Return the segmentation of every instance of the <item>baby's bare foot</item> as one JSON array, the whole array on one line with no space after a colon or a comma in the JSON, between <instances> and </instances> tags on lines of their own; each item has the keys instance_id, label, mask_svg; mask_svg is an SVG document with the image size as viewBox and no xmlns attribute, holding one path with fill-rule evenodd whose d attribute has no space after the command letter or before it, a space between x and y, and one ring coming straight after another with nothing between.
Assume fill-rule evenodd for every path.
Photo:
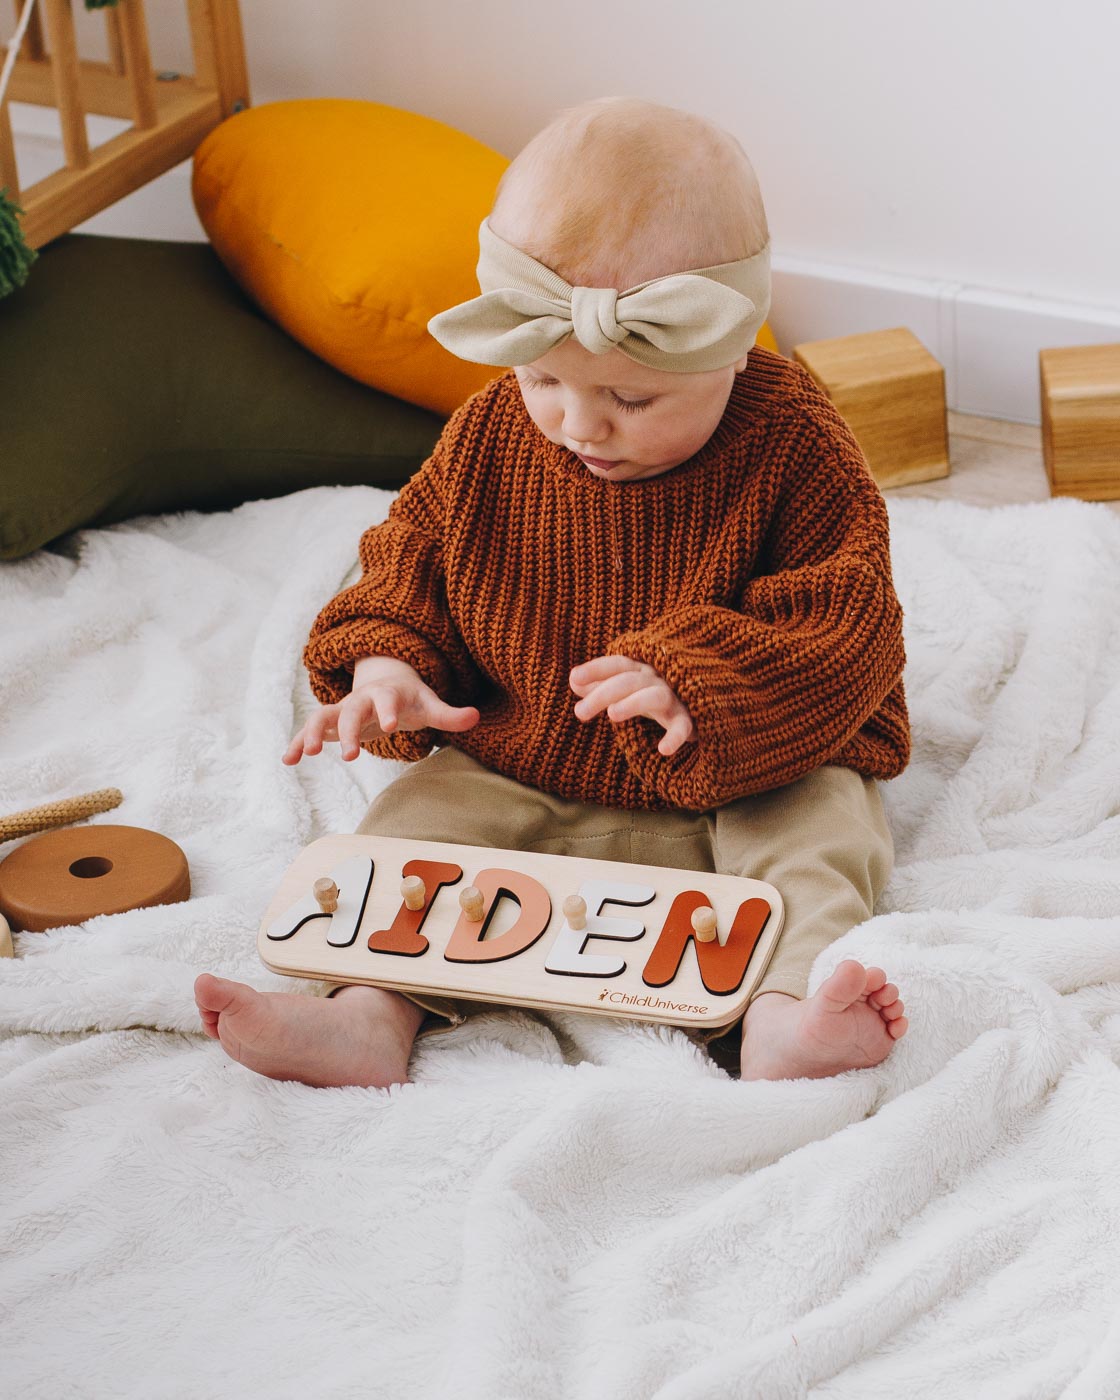
<instances>
[{"instance_id":1,"label":"baby's bare foot","mask_svg":"<svg viewBox=\"0 0 1120 1400\"><path fill-rule=\"evenodd\" d=\"M762 994L749 1008L743 1024L741 1063L743 1080L827 1077L850 1069L870 1067L882 1061L909 1026L896 986L887 982L885 973L879 967L866 969L856 960L845 960L811 998L801 1001L780 993Z\"/></svg>"},{"instance_id":2,"label":"baby's bare foot","mask_svg":"<svg viewBox=\"0 0 1120 1400\"><path fill-rule=\"evenodd\" d=\"M407 1082L407 1067L412 1044L425 1012L413 1002L396 992L365 986L347 986L330 998L288 993L262 993L244 984L203 973L195 981L195 996L205 1033L219 1041L232 1059L261 1074L278 1080L295 1080L317 1087L340 1086L382 1087Z\"/></svg>"}]
</instances>

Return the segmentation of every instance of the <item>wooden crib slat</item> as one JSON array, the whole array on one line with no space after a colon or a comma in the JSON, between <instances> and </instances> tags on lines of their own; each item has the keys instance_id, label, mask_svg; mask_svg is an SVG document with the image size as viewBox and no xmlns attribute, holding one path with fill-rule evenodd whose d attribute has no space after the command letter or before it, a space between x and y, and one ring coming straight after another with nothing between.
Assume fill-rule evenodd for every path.
<instances>
[{"instance_id":1,"label":"wooden crib slat","mask_svg":"<svg viewBox=\"0 0 1120 1400\"><path fill-rule=\"evenodd\" d=\"M0 107L0 189L6 189L10 199L17 203L20 195L16 158L9 113L8 105L5 101Z\"/></svg>"},{"instance_id":2,"label":"wooden crib slat","mask_svg":"<svg viewBox=\"0 0 1120 1400\"><path fill-rule=\"evenodd\" d=\"M44 43L41 16L37 7L32 11L21 49L21 55L26 58L40 60L45 58L45 47ZM14 8L17 21L21 18L25 0L14 0Z\"/></svg>"},{"instance_id":3,"label":"wooden crib slat","mask_svg":"<svg viewBox=\"0 0 1120 1400\"><path fill-rule=\"evenodd\" d=\"M55 99L60 118L66 162L72 170L89 166L90 152L84 111L80 103L80 70L74 23L70 0L44 0L50 44L50 59L54 81Z\"/></svg>"},{"instance_id":4,"label":"wooden crib slat","mask_svg":"<svg viewBox=\"0 0 1120 1400\"><path fill-rule=\"evenodd\" d=\"M249 87L239 6L238 0L187 0L197 87L218 91L223 116L229 116L249 104Z\"/></svg>"},{"instance_id":5,"label":"wooden crib slat","mask_svg":"<svg viewBox=\"0 0 1120 1400\"><path fill-rule=\"evenodd\" d=\"M113 73L120 75L125 74L125 57L120 25L120 15L117 7L109 7L104 10L108 48L108 65Z\"/></svg>"},{"instance_id":6,"label":"wooden crib slat","mask_svg":"<svg viewBox=\"0 0 1120 1400\"><path fill-rule=\"evenodd\" d=\"M157 110L154 83L143 0L120 0L117 10L125 71L128 76L132 98L134 125L141 130L157 125Z\"/></svg>"}]
</instances>

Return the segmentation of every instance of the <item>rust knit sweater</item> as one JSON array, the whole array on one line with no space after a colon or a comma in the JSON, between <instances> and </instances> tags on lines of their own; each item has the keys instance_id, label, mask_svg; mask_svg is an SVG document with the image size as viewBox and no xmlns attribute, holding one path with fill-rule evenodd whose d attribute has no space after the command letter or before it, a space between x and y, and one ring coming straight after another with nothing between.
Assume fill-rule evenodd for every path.
<instances>
[{"instance_id":1,"label":"rust knit sweater","mask_svg":"<svg viewBox=\"0 0 1120 1400\"><path fill-rule=\"evenodd\" d=\"M304 654L314 692L325 703L349 692L355 660L380 653L408 661L445 701L479 707L481 722L471 731L441 736L426 730L380 738L365 746L376 755L417 760L437 741L453 744L494 770L561 796L619 807L705 810L794 780L828 762L880 779L897 775L909 759L909 729L901 678L904 660L901 611L891 580L886 506L848 429L804 369L756 347L713 436L693 458L662 476L617 484L594 476L568 451L547 441L528 417L512 372L495 380L454 414L431 457L361 542L362 578L323 608ZM642 717L616 726L603 713L585 724L575 718L567 673L578 663L609 652L646 662L664 676L691 713L698 737L668 759L656 753L661 727Z\"/></svg>"}]
</instances>

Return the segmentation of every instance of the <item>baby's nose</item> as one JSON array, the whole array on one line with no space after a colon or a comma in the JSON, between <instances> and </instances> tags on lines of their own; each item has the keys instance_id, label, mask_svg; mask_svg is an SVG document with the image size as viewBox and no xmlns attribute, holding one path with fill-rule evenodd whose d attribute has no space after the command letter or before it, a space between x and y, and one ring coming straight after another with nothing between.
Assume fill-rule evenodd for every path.
<instances>
[{"instance_id":1,"label":"baby's nose","mask_svg":"<svg viewBox=\"0 0 1120 1400\"><path fill-rule=\"evenodd\" d=\"M604 416L583 410L565 412L564 430L569 440L578 447L590 447L602 444L610 434L610 424Z\"/></svg>"}]
</instances>

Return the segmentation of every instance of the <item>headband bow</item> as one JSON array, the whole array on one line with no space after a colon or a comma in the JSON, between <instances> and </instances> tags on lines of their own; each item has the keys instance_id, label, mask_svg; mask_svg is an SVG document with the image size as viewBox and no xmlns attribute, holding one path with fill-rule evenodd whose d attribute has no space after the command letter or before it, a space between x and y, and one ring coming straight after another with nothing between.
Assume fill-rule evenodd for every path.
<instances>
[{"instance_id":1,"label":"headband bow","mask_svg":"<svg viewBox=\"0 0 1120 1400\"><path fill-rule=\"evenodd\" d=\"M572 287L553 271L496 235L485 220L480 229L480 252L477 273L482 295L436 315L427 326L438 342L461 359L490 365L509 366L529 364L572 336L593 355L616 348L642 366L679 372L700 372L729 366L749 351L768 312L770 301L770 244L752 258L654 279L622 292L609 288Z\"/></svg>"}]
</instances>

